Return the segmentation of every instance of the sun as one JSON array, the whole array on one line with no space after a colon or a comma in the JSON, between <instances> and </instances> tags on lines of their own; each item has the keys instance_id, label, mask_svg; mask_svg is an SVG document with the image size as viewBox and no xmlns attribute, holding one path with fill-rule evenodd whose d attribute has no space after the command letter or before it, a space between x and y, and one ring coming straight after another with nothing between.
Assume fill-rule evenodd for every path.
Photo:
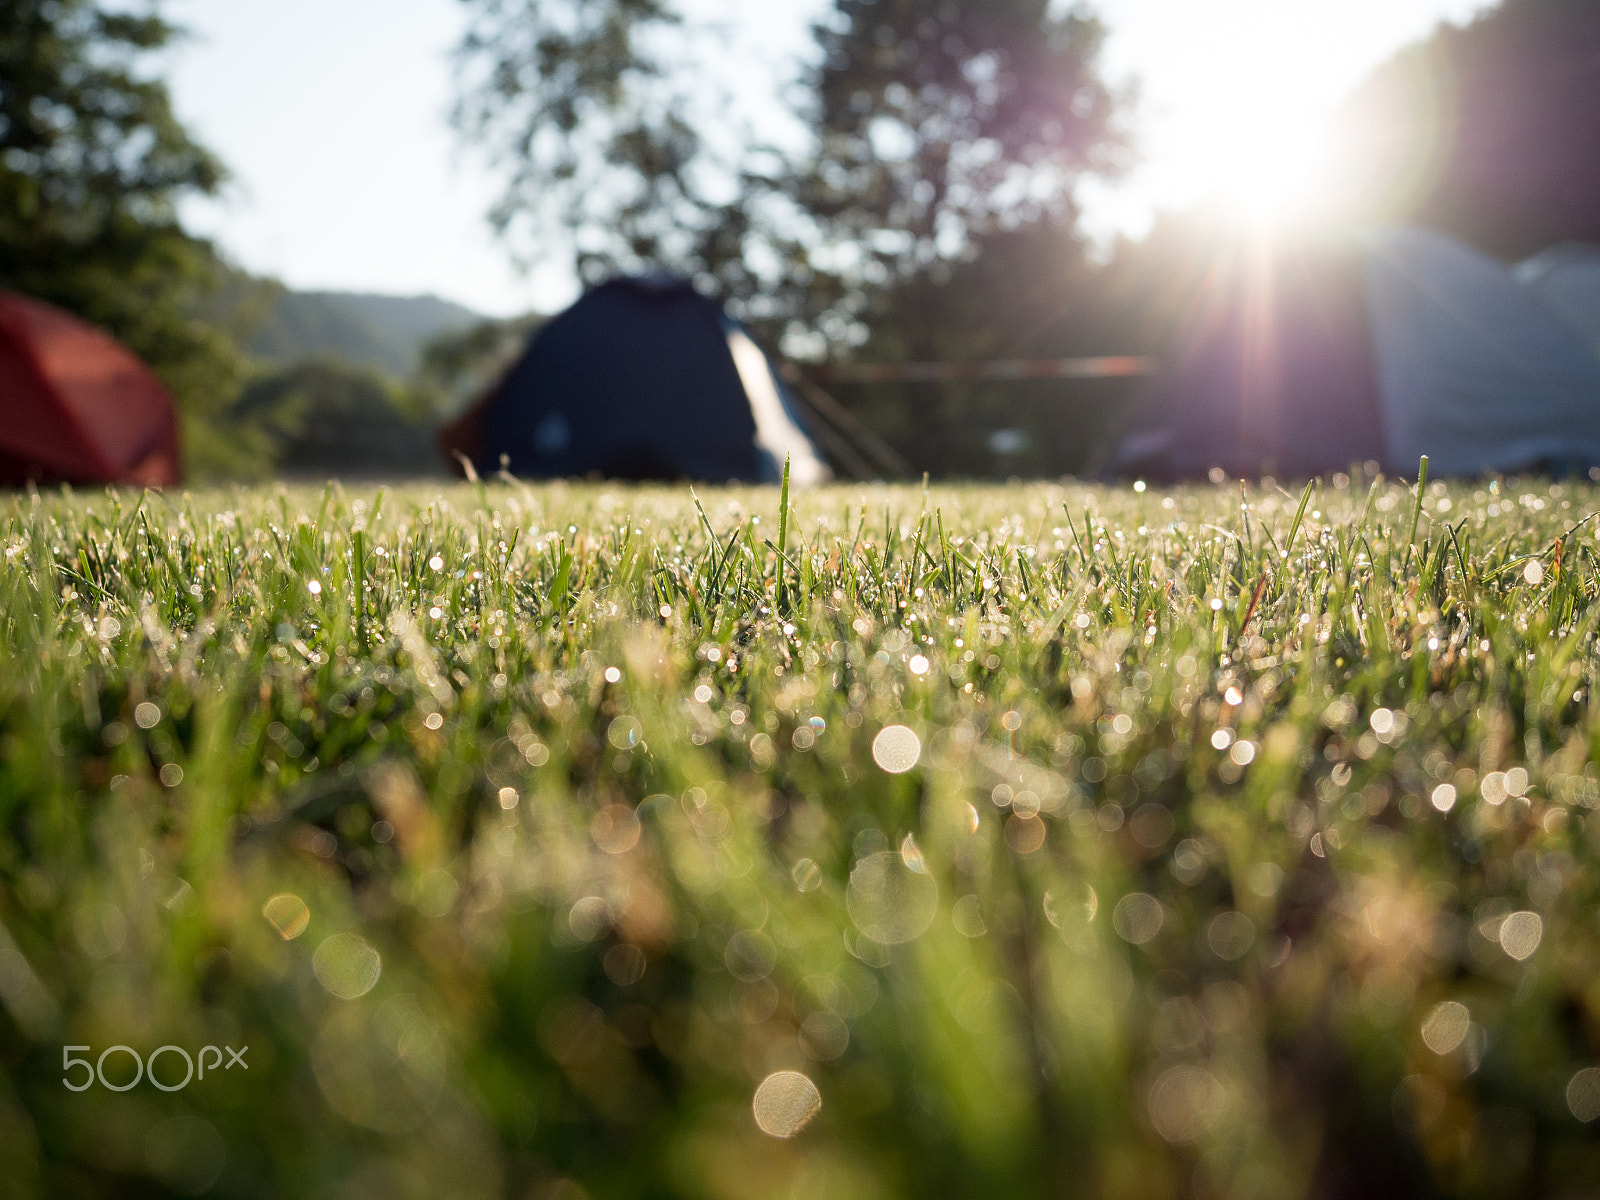
<instances>
[{"instance_id":1,"label":"sun","mask_svg":"<svg viewBox=\"0 0 1600 1200\"><path fill-rule=\"evenodd\" d=\"M1220 132L1213 149L1214 192L1226 205L1253 224L1281 226L1309 215L1313 202L1311 186L1316 174L1321 138L1315 118L1299 114L1244 114L1227 132Z\"/></svg>"},{"instance_id":2,"label":"sun","mask_svg":"<svg viewBox=\"0 0 1600 1200\"><path fill-rule=\"evenodd\" d=\"M1167 102L1165 116L1170 133L1163 148L1170 173L1196 198L1217 200L1248 222L1273 225L1295 222L1310 213L1330 115L1346 83L1328 71L1330 31L1318 23L1312 6L1265 0L1220 0L1216 5L1197 5L1184 15L1195 22L1184 30L1188 42L1181 52L1171 43L1168 75L1180 86Z\"/></svg>"}]
</instances>

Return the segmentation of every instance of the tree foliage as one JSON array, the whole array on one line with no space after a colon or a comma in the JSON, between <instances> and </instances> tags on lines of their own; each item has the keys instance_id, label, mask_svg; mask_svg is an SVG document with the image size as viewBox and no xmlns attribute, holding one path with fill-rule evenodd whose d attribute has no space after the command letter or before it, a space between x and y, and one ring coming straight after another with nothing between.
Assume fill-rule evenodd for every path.
<instances>
[{"instance_id":1,"label":"tree foliage","mask_svg":"<svg viewBox=\"0 0 1600 1200\"><path fill-rule=\"evenodd\" d=\"M513 245L547 260L568 254L585 279L654 263L710 277L758 318L802 321L839 342L865 307L867 293L932 263L970 255L982 234L1039 220L1071 220L1073 184L1086 172L1114 169L1119 142L1112 120L1116 99L1094 72L1102 27L1083 13L1054 14L1047 0L840 0L815 30L819 61L803 78L796 109L811 134L808 148L784 152L738 131L736 117L693 96L710 85L696 65L717 49L715 39L664 0L467 0L476 18L460 49L463 91L456 122L466 137L487 148L505 174L506 188L491 218Z\"/></svg>"},{"instance_id":2,"label":"tree foliage","mask_svg":"<svg viewBox=\"0 0 1600 1200\"><path fill-rule=\"evenodd\" d=\"M664 67L665 46L682 22L667 0L468 0L474 18L457 52L464 90L455 114L456 125L468 138L484 147L505 176L505 190L490 214L491 222L526 259L567 258L583 277L592 281L614 270L656 263L692 268L716 257L709 251L723 216L704 190L705 144L677 80Z\"/></svg>"},{"instance_id":3,"label":"tree foliage","mask_svg":"<svg viewBox=\"0 0 1600 1200\"><path fill-rule=\"evenodd\" d=\"M92 0L7 0L0 22L0 286L43 298L111 331L154 367L178 396L189 420L186 435L203 460L226 452L196 421L225 401L238 379L238 353L229 332L198 317L222 276L222 266L209 244L186 233L178 219L177 204L186 195L215 193L225 176L220 161L193 140L176 117L165 84L140 72L142 61L172 44L179 30L154 13L111 10Z\"/></svg>"},{"instance_id":4,"label":"tree foliage","mask_svg":"<svg viewBox=\"0 0 1600 1200\"><path fill-rule=\"evenodd\" d=\"M1364 82L1344 108L1341 176L1347 183L1346 216L1422 222L1507 257L1522 257L1564 240L1600 241L1600 41L1600 22L1594 0L1509 0L1464 26L1442 24L1431 37L1406 48Z\"/></svg>"},{"instance_id":5,"label":"tree foliage","mask_svg":"<svg viewBox=\"0 0 1600 1200\"><path fill-rule=\"evenodd\" d=\"M975 236L1052 218L1073 218L1073 185L1086 172L1113 172L1121 144L1113 123L1116 98L1094 71L1104 29L1079 9L1057 15L1048 0L987 0L983 3L953 3L949 0L836 0L832 12L815 30L822 58L811 77L817 150L798 192L806 208L859 251L901 271L970 252Z\"/></svg>"}]
</instances>

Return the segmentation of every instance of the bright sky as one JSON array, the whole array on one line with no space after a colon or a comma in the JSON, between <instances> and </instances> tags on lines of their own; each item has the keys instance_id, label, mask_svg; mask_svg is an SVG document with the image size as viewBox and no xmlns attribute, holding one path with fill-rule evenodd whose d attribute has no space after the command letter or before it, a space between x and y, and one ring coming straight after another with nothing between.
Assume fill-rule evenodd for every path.
<instances>
[{"instance_id":1,"label":"bright sky","mask_svg":"<svg viewBox=\"0 0 1600 1200\"><path fill-rule=\"evenodd\" d=\"M453 92L448 55L463 26L461 0L166 0L164 12L195 35L173 58L171 80L180 116L229 164L236 180L221 203L194 204L185 214L247 268L278 276L294 287L438 294L492 314L556 307L570 298L574 284L558 270L519 277L482 219L498 188L483 162L458 149L446 122ZM1096 236L1143 232L1155 210L1178 208L1220 191L1250 208L1269 209L1313 159L1318 121L1370 68L1444 19L1462 19L1487 6L1482 0L1098 0L1097 9L1111 30L1105 67L1113 80L1141 82L1134 126L1144 163L1117 187L1086 190L1086 223ZM775 111L772 89L807 46L806 23L827 0L692 0L698 14L725 14L733 35L728 81L758 125Z\"/></svg>"}]
</instances>

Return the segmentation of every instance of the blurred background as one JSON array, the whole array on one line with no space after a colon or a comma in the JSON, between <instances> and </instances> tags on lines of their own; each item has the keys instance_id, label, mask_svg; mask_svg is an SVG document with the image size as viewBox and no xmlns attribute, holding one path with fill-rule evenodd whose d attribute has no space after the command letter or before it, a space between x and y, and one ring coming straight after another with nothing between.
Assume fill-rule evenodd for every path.
<instances>
[{"instance_id":1,"label":"blurred background","mask_svg":"<svg viewBox=\"0 0 1600 1200\"><path fill-rule=\"evenodd\" d=\"M433 434L496 381L542 322L606 277L662 268L688 276L914 470L944 477L1049 476L1097 469L1144 387L1139 377L853 379L851 366L1169 354L1202 294L1264 240L1333 238L1380 221L1427 226L1509 263L1563 243L1600 240L1600 20L1581 0L1208 0L1103 0L1095 6L1034 0L762 0L351 0L241 5L225 0L11 0L0 23L0 287L50 302L111 333L152 367L176 398L189 477L409 476L446 470Z\"/></svg>"}]
</instances>

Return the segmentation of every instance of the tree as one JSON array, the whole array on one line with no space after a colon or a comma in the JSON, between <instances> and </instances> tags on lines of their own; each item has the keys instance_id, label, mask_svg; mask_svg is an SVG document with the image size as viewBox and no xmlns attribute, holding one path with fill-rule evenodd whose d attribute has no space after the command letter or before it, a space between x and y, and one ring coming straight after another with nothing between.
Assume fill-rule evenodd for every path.
<instances>
[{"instance_id":1,"label":"tree","mask_svg":"<svg viewBox=\"0 0 1600 1200\"><path fill-rule=\"evenodd\" d=\"M456 53L463 86L454 121L465 137L485 148L506 177L505 191L490 213L491 223L524 258L566 258L591 283L614 271L656 265L703 272L714 257L723 206L707 198L707 149L683 86L664 66L665 44L683 26L667 0L466 0L475 16Z\"/></svg>"},{"instance_id":2,"label":"tree","mask_svg":"<svg viewBox=\"0 0 1600 1200\"><path fill-rule=\"evenodd\" d=\"M1508 258L1522 257L1564 240L1600 241L1600 31L1594 0L1509 0L1464 26L1441 25L1432 36L1402 51L1365 81L1344 108L1337 177L1345 184L1341 216L1424 223Z\"/></svg>"},{"instance_id":3,"label":"tree","mask_svg":"<svg viewBox=\"0 0 1600 1200\"><path fill-rule=\"evenodd\" d=\"M810 151L784 155L755 137L728 136L726 112L695 98L707 75L694 67L709 54L709 33L686 23L670 0L467 0L476 17L459 50L463 90L455 121L465 137L487 148L508 179L491 220L512 245L548 258L569 254L584 278L657 264L708 277L770 328L795 320L846 340L865 293L940 260L960 259L987 233L1040 220L1073 223L1073 186L1084 173L1115 170L1122 143L1111 119L1116 99L1094 72L1103 29L1082 11L1053 14L1049 0L840 0L815 31L822 61L805 79L803 116L814 138Z\"/></svg>"},{"instance_id":4,"label":"tree","mask_svg":"<svg viewBox=\"0 0 1600 1200\"><path fill-rule=\"evenodd\" d=\"M1075 222L1074 188L1084 173L1113 173L1119 165L1123 142L1112 121L1117 99L1095 72L1104 28L1080 9L1054 14L1050 0L990 0L956 4L946 0L835 0L833 12L815 28L823 59L813 73L815 155L795 190L804 207L853 252L880 263L879 275L902 274L973 251L976 237L1041 221Z\"/></svg>"},{"instance_id":5,"label":"tree","mask_svg":"<svg viewBox=\"0 0 1600 1200\"><path fill-rule=\"evenodd\" d=\"M175 116L165 84L139 73L140 61L170 45L179 31L152 12L111 11L92 0L7 0L0 22L0 286L43 298L109 330L149 363L175 392L184 411L190 457L213 462L226 458L226 447L202 422L230 397L239 379L240 358L229 331L200 318L208 298L225 274L212 246L182 229L176 205L187 194L214 194L225 177L219 161L191 138Z\"/></svg>"},{"instance_id":6,"label":"tree","mask_svg":"<svg viewBox=\"0 0 1600 1200\"><path fill-rule=\"evenodd\" d=\"M296 476L387 476L437 473L443 466L433 438L434 413L428 407L429 396L395 382L376 370L327 359L312 359L260 375L245 386L229 414L238 436L253 446L261 467Z\"/></svg>"}]
</instances>

